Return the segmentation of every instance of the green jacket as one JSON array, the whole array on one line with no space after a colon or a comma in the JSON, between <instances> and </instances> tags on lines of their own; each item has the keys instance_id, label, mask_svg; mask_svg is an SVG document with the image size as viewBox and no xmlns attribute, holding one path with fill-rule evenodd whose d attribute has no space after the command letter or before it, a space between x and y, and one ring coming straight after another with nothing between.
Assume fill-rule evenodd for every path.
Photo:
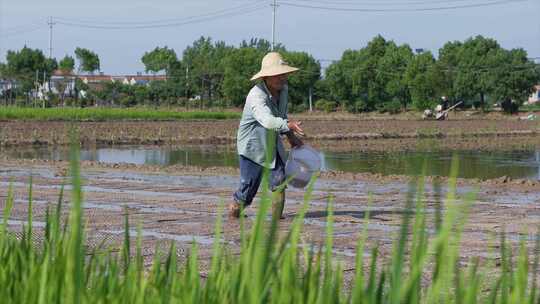
<instances>
[{"instance_id":1,"label":"green jacket","mask_svg":"<svg viewBox=\"0 0 540 304\"><path fill-rule=\"evenodd\" d=\"M263 166L266 166L267 136L273 134L276 141L271 152L271 160L267 166L271 169L275 168L276 159L275 161L276 151L278 152L283 162L287 161L284 148L280 135L290 130L287 125L288 91L288 87L284 86L280 92L279 106L274 102L272 96L263 81L253 87L247 96L240 123L237 135L237 144L238 154L243 156Z\"/></svg>"}]
</instances>

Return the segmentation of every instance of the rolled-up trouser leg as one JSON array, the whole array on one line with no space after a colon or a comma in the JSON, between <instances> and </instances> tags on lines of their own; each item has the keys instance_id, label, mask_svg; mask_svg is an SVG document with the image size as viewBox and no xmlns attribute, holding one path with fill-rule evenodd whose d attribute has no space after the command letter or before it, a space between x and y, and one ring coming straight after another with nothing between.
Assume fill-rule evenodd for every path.
<instances>
[{"instance_id":1,"label":"rolled-up trouser leg","mask_svg":"<svg viewBox=\"0 0 540 304\"><path fill-rule=\"evenodd\" d=\"M244 206L249 206L252 202L259 188L264 170L264 167L241 155L239 156L240 165L240 184L238 189L233 195L235 202ZM279 186L285 181L285 164L276 152L277 157L275 168L270 170L269 185L271 191L276 191Z\"/></svg>"},{"instance_id":2,"label":"rolled-up trouser leg","mask_svg":"<svg viewBox=\"0 0 540 304\"><path fill-rule=\"evenodd\" d=\"M238 189L233 195L235 202L241 205L245 206L249 206L252 202L256 194L261 182L263 170L263 167L247 158L241 155L240 155L239 159L240 167L240 184Z\"/></svg>"},{"instance_id":3,"label":"rolled-up trouser leg","mask_svg":"<svg viewBox=\"0 0 540 304\"><path fill-rule=\"evenodd\" d=\"M286 186L279 190L278 189L282 184L285 180L285 165L279 156L277 156L275 169L272 170L271 175L270 187L272 191L272 208L274 217L279 219L283 219L283 213L285 201L285 190Z\"/></svg>"},{"instance_id":4,"label":"rolled-up trouser leg","mask_svg":"<svg viewBox=\"0 0 540 304\"><path fill-rule=\"evenodd\" d=\"M273 217L280 219L284 219L283 213L285 201L285 192L284 190L282 191L276 191L272 193L272 207Z\"/></svg>"}]
</instances>

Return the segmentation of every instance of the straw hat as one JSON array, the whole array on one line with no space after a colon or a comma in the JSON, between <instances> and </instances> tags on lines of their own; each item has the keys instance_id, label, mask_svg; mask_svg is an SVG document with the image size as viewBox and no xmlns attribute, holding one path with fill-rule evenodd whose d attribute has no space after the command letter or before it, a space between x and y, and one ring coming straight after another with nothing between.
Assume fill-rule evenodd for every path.
<instances>
[{"instance_id":1,"label":"straw hat","mask_svg":"<svg viewBox=\"0 0 540 304\"><path fill-rule=\"evenodd\" d=\"M263 57L260 71L251 78L252 81L265 77L291 73L299 70L298 68L292 67L287 64L279 53L275 52L271 52Z\"/></svg>"}]
</instances>

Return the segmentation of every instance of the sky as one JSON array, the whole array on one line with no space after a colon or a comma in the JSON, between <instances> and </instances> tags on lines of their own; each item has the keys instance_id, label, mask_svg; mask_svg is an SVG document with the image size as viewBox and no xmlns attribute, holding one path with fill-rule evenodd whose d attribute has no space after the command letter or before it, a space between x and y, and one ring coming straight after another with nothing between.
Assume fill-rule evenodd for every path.
<instances>
[{"instance_id":1,"label":"sky","mask_svg":"<svg viewBox=\"0 0 540 304\"><path fill-rule=\"evenodd\" d=\"M49 34L48 17L53 16L53 56L59 59L67 55L74 56L75 47L85 47L99 54L101 62L101 71L107 74L132 74L145 71L141 59L142 55L158 46L173 48L180 58L184 49L202 36L210 37L215 41L220 40L237 47L242 40L255 37L272 40L272 0L98 0L89 1L71 0L0 0L0 62L4 62L7 50L17 50L25 46L42 49L47 56L49 52ZM413 50L419 48L432 51L436 56L439 50L447 41L463 40L478 35L495 39L506 49L524 48L530 57L540 57L540 0L280 0L276 16L276 42L283 43L288 50L305 51L322 60L323 66L340 57L345 50L363 48L376 34L400 44L408 43ZM453 6L468 6L495 2L496 5L443 10L438 8Z\"/></svg>"}]
</instances>

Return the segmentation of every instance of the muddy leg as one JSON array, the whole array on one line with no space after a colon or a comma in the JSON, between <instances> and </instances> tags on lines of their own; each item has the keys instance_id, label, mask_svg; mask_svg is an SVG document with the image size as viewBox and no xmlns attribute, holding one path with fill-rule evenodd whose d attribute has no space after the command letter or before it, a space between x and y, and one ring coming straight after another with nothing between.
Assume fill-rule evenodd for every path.
<instances>
[{"instance_id":1,"label":"muddy leg","mask_svg":"<svg viewBox=\"0 0 540 304\"><path fill-rule=\"evenodd\" d=\"M273 216L279 219L284 219L283 213L285 200L285 192L284 190L282 191L278 191L272 192L272 204Z\"/></svg>"}]
</instances>

